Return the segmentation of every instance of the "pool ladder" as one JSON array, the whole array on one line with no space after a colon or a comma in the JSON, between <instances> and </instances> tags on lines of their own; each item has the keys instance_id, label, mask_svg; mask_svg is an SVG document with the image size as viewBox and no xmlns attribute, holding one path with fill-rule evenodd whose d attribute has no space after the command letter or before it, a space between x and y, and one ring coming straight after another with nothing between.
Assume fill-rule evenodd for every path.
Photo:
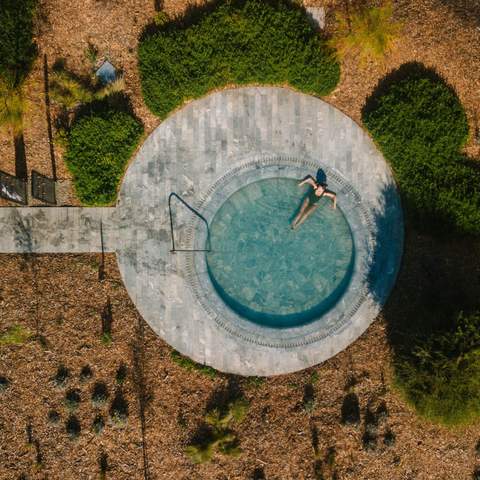
<instances>
[{"instance_id":1,"label":"pool ladder","mask_svg":"<svg viewBox=\"0 0 480 480\"><path fill-rule=\"evenodd\" d=\"M182 252L211 252L210 237L210 232L208 223L204 216L192 207L175 192L171 192L168 198L168 202L171 232L172 248L170 251L171 253ZM175 247L174 230L172 210L171 206L171 202L174 197L177 199L186 207L197 216L205 223L207 230L207 249L176 249Z\"/></svg>"}]
</instances>

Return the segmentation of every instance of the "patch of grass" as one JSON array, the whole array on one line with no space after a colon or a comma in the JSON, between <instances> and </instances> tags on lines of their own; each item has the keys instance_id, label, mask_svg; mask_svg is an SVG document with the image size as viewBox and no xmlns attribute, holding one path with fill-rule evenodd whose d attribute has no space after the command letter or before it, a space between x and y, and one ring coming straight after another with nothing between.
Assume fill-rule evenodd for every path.
<instances>
[{"instance_id":1,"label":"patch of grass","mask_svg":"<svg viewBox=\"0 0 480 480\"><path fill-rule=\"evenodd\" d=\"M19 345L24 343L31 338L32 335L30 331L21 325L16 324L9 327L6 332L3 333L0 337L0 345Z\"/></svg>"},{"instance_id":2,"label":"patch of grass","mask_svg":"<svg viewBox=\"0 0 480 480\"><path fill-rule=\"evenodd\" d=\"M264 385L266 380L264 377L254 376L249 376L251 377L247 377L244 383L246 388L250 388L254 389L259 388Z\"/></svg>"},{"instance_id":3,"label":"patch of grass","mask_svg":"<svg viewBox=\"0 0 480 480\"><path fill-rule=\"evenodd\" d=\"M393 431L388 427L385 432L384 435L384 444L387 446L393 446L395 442L396 438L396 437Z\"/></svg>"},{"instance_id":4,"label":"patch of grass","mask_svg":"<svg viewBox=\"0 0 480 480\"><path fill-rule=\"evenodd\" d=\"M203 7L192 7L185 18L167 21L161 16L161 26L147 29L139 44L138 57L144 99L151 111L162 118L186 100L200 97L211 90L230 84L258 84L281 85L288 84L304 92L319 96L328 95L339 82L340 68L331 50L309 22L304 10L297 3L286 0L265 1L261 0L220 0Z\"/></svg>"},{"instance_id":5,"label":"patch of grass","mask_svg":"<svg viewBox=\"0 0 480 480\"><path fill-rule=\"evenodd\" d=\"M64 158L72 174L76 192L80 200L87 205L107 205L115 200L117 193L117 188L125 166L135 149L143 132L143 128L140 122L129 113L110 108L106 104L101 107L92 109L74 122L68 134L68 143Z\"/></svg>"},{"instance_id":6,"label":"patch of grass","mask_svg":"<svg viewBox=\"0 0 480 480\"><path fill-rule=\"evenodd\" d=\"M81 399L80 395L80 391L77 389L72 389L66 392L65 400L65 404L68 410L72 411L76 410L79 406Z\"/></svg>"},{"instance_id":7,"label":"patch of grass","mask_svg":"<svg viewBox=\"0 0 480 480\"><path fill-rule=\"evenodd\" d=\"M101 336L101 343L107 346L111 344L113 340L112 337L111 333L107 332L103 332Z\"/></svg>"},{"instance_id":8,"label":"patch of grass","mask_svg":"<svg viewBox=\"0 0 480 480\"><path fill-rule=\"evenodd\" d=\"M10 382L7 377L3 376L0 376L0 392L7 390L10 385Z\"/></svg>"},{"instance_id":9,"label":"patch of grass","mask_svg":"<svg viewBox=\"0 0 480 480\"><path fill-rule=\"evenodd\" d=\"M57 411L52 409L48 413L48 421L53 424L57 424L60 420L60 415Z\"/></svg>"},{"instance_id":10,"label":"patch of grass","mask_svg":"<svg viewBox=\"0 0 480 480\"><path fill-rule=\"evenodd\" d=\"M92 378L93 374L93 372L90 366L88 365L84 365L81 370L80 373L80 381L82 382L86 382Z\"/></svg>"},{"instance_id":11,"label":"patch of grass","mask_svg":"<svg viewBox=\"0 0 480 480\"><path fill-rule=\"evenodd\" d=\"M304 393L302 401L302 405L304 410L308 413L312 413L315 408L316 404L315 391L313 386L314 385L310 383L305 385L304 389Z\"/></svg>"},{"instance_id":12,"label":"patch of grass","mask_svg":"<svg viewBox=\"0 0 480 480\"><path fill-rule=\"evenodd\" d=\"M57 371L53 380L55 384L57 387L61 387L65 386L70 376L70 372L68 368L67 369L64 365L60 365L57 370Z\"/></svg>"},{"instance_id":13,"label":"patch of grass","mask_svg":"<svg viewBox=\"0 0 480 480\"><path fill-rule=\"evenodd\" d=\"M102 416L103 415L98 414L95 418L92 423L92 429L94 433L98 435L103 432L103 430L105 426L105 422Z\"/></svg>"},{"instance_id":14,"label":"patch of grass","mask_svg":"<svg viewBox=\"0 0 480 480\"><path fill-rule=\"evenodd\" d=\"M214 368L204 365L198 363L182 355L178 352L176 350L172 350L170 356L174 363L185 369L189 371L196 371L209 377L213 379L217 376L218 372Z\"/></svg>"},{"instance_id":15,"label":"patch of grass","mask_svg":"<svg viewBox=\"0 0 480 480\"><path fill-rule=\"evenodd\" d=\"M110 410L110 415L113 421L118 424L123 424L128 420L129 410L128 403L121 389L118 389L113 399Z\"/></svg>"},{"instance_id":16,"label":"patch of grass","mask_svg":"<svg viewBox=\"0 0 480 480\"><path fill-rule=\"evenodd\" d=\"M92 397L91 395L92 403L96 406L100 406L104 404L108 398L109 395L107 385L103 382L97 381L94 385L92 391Z\"/></svg>"},{"instance_id":17,"label":"patch of grass","mask_svg":"<svg viewBox=\"0 0 480 480\"><path fill-rule=\"evenodd\" d=\"M116 378L115 376L116 383L120 385L124 383L127 377L128 371L127 365L126 364L122 362L119 366L116 373Z\"/></svg>"},{"instance_id":18,"label":"patch of grass","mask_svg":"<svg viewBox=\"0 0 480 480\"><path fill-rule=\"evenodd\" d=\"M105 480L106 478L107 471L109 470L108 458L107 454L103 452L104 453L101 453L98 460L100 473L100 478L101 480Z\"/></svg>"},{"instance_id":19,"label":"patch of grass","mask_svg":"<svg viewBox=\"0 0 480 480\"><path fill-rule=\"evenodd\" d=\"M400 23L392 21L393 9L392 1L387 1L384 5L380 6L363 7L356 9L351 7L353 11L346 13L336 13L337 27L330 41L328 42L331 47L336 49L340 58L344 58L348 53L354 53L359 58L360 64L364 64L369 61L373 61L377 62L383 59L388 51L392 49L395 41L398 37L401 31L401 27Z\"/></svg>"},{"instance_id":20,"label":"patch of grass","mask_svg":"<svg viewBox=\"0 0 480 480\"><path fill-rule=\"evenodd\" d=\"M315 370L311 372L310 377L310 383L313 385L317 384L319 380L319 375L317 370Z\"/></svg>"},{"instance_id":21,"label":"patch of grass","mask_svg":"<svg viewBox=\"0 0 480 480\"><path fill-rule=\"evenodd\" d=\"M0 126L11 132L15 137L21 134L23 130L23 115L27 107L27 102L23 93L23 89L15 86L12 80L6 80L0 77Z\"/></svg>"},{"instance_id":22,"label":"patch of grass","mask_svg":"<svg viewBox=\"0 0 480 480\"><path fill-rule=\"evenodd\" d=\"M207 462L211 460L216 452L235 457L241 454L241 450L237 436L231 429L232 425L243 421L248 411L249 405L245 398L238 398L230 401L224 408L215 408L207 413L204 418L205 424L196 439L185 450L185 452L192 462L197 464Z\"/></svg>"}]
</instances>

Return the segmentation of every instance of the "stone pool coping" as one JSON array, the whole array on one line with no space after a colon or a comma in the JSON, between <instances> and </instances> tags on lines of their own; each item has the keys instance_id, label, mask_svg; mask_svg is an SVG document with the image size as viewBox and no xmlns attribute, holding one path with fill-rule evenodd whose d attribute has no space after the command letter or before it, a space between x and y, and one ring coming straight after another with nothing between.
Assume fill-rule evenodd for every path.
<instances>
[{"instance_id":1,"label":"stone pool coping","mask_svg":"<svg viewBox=\"0 0 480 480\"><path fill-rule=\"evenodd\" d=\"M129 168L123 182L115 215L118 263L126 287L142 316L157 333L176 349L198 362L207 364L222 371L245 375L274 375L302 369L324 361L342 350L363 333L378 314L395 281L403 249L403 221L400 203L390 169L369 137L355 122L335 108L316 98L282 88L248 87L217 92L189 104L166 120L149 136ZM170 253L171 243L167 202L169 193L175 191L196 208L201 208L207 192L219 179L255 158L288 158L311 162L328 169L353 187L352 194L367 212L371 241L367 243L368 275L363 277L364 297L362 293L348 306L355 311L341 326L308 342L270 343L243 338L237 331L223 328L199 300L191 283L194 264L189 259L193 255L186 253ZM176 239L181 247L192 245L192 216L188 210L175 206Z\"/></svg>"}]
</instances>

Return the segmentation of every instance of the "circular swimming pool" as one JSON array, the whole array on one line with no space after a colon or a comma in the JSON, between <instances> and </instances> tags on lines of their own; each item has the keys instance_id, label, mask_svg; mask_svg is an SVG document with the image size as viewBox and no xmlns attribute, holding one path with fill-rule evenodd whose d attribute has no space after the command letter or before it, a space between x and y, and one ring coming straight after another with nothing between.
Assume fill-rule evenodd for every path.
<instances>
[{"instance_id":1,"label":"circular swimming pool","mask_svg":"<svg viewBox=\"0 0 480 480\"><path fill-rule=\"evenodd\" d=\"M339 206L334 211L331 199L323 198L317 203L318 207L304 223L295 230L290 229L290 225L310 187L298 187L298 180L290 178L267 178L246 185L231 195L216 212L210 225L210 241L211 251L207 255L207 268L214 287L225 303L243 317L260 325L277 328L295 327L309 322L321 316L335 305L348 286L352 275L355 253L353 237L348 223Z\"/></svg>"}]
</instances>

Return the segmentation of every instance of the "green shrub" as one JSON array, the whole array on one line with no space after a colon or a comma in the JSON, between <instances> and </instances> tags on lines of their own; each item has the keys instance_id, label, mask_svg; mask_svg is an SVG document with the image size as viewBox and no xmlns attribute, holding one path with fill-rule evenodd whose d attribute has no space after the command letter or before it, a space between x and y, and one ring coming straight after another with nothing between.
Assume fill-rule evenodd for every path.
<instances>
[{"instance_id":1,"label":"green shrub","mask_svg":"<svg viewBox=\"0 0 480 480\"><path fill-rule=\"evenodd\" d=\"M93 110L88 114L80 117L73 125L68 135L68 143L65 156L65 160L72 174L77 195L84 204L93 205L103 205L111 203L116 198L117 186L121 178L126 164L136 147L143 131L142 125L131 115L125 112L108 109L97 111Z\"/></svg>"},{"instance_id":2,"label":"green shrub","mask_svg":"<svg viewBox=\"0 0 480 480\"><path fill-rule=\"evenodd\" d=\"M30 70L31 66L37 55L37 49L33 39L33 33L34 17L37 4L37 0L2 0L0 11L0 77L13 82L15 87L18 87L23 81Z\"/></svg>"},{"instance_id":3,"label":"green shrub","mask_svg":"<svg viewBox=\"0 0 480 480\"><path fill-rule=\"evenodd\" d=\"M480 416L480 311L467 316L461 313L456 320L454 327L449 331L420 336L413 340L405 350L399 354L395 362L397 382L398 386L405 396L421 414L428 418L448 425L467 423Z\"/></svg>"},{"instance_id":4,"label":"green shrub","mask_svg":"<svg viewBox=\"0 0 480 480\"><path fill-rule=\"evenodd\" d=\"M146 104L156 115L163 117L188 99L200 97L211 90L229 84L245 84L258 83L282 85L286 83L305 92L321 96L331 92L339 81L340 69L330 49L310 24L303 9L288 0L220 0L216 5L195 11L186 19L168 22L153 33L146 33L141 40L138 55L143 94Z\"/></svg>"},{"instance_id":5,"label":"green shrub","mask_svg":"<svg viewBox=\"0 0 480 480\"><path fill-rule=\"evenodd\" d=\"M387 159L391 162L409 215L420 225L426 226L441 225L446 229L453 228L458 231L473 234L480 233L480 170L474 166L472 161L461 155L460 151L468 137L468 126L464 110L455 93L437 74L416 63L405 65L387 77L368 101L363 111L363 121Z\"/></svg>"}]
</instances>

